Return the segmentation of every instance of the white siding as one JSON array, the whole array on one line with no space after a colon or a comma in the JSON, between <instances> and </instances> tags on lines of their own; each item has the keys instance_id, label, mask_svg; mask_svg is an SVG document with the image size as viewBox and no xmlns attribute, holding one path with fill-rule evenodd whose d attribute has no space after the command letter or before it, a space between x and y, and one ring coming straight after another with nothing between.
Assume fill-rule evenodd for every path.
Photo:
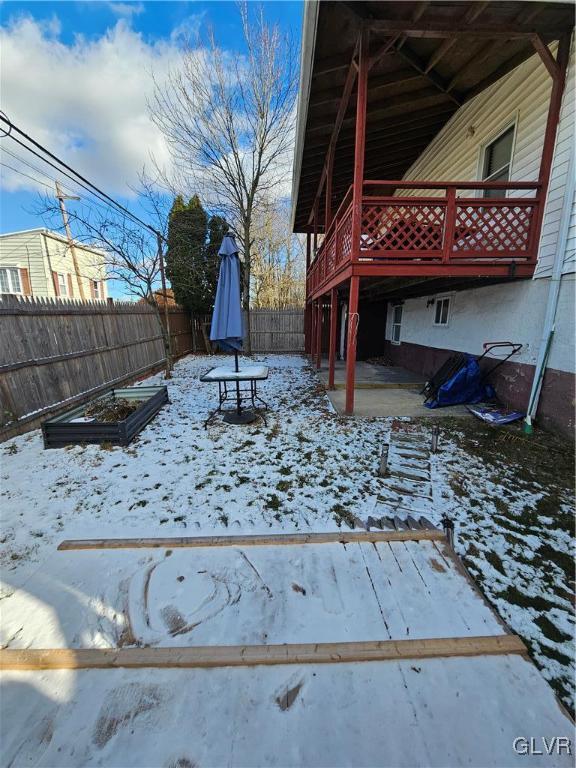
<instances>
[{"instance_id":1,"label":"white siding","mask_svg":"<svg viewBox=\"0 0 576 768\"><path fill-rule=\"evenodd\" d=\"M565 248L563 273L576 272L576 202L566 200L565 193L570 163L570 156L574 154L575 112L575 97L576 75L574 49L573 45L557 136L548 197L545 212L537 267L535 277L547 277L551 275L558 239L562 210L564 205L571 205L571 221Z\"/></svg>"},{"instance_id":2,"label":"white siding","mask_svg":"<svg viewBox=\"0 0 576 768\"><path fill-rule=\"evenodd\" d=\"M404 178L414 180L473 180L481 178L480 171L482 150L501 130L512 122L516 121L516 133L511 168L511 180L537 181L551 89L551 78L539 57L535 55L461 108L452 118L416 161ZM542 242L536 276L546 276L550 271L556 245L560 212L566 179L568 154L574 151L574 92L575 72L574 57L572 53L563 105L551 180L549 201L543 223ZM566 272L574 271L574 247L576 243L576 211L573 216L566 262Z\"/></svg>"},{"instance_id":3,"label":"white siding","mask_svg":"<svg viewBox=\"0 0 576 768\"><path fill-rule=\"evenodd\" d=\"M528 280L510 284L503 284L438 295L451 295L450 317L448 326L434 326L434 305L427 306L431 296L405 300L403 307L401 334L401 342L480 355L483 343L489 341L510 341L523 344L522 352L513 358L514 362L535 365L541 339L543 322L550 284L549 280ZM574 293L576 278L571 274L563 279L557 308L555 332L548 362L548 368L575 373L574 327L575 323ZM387 321L386 338L391 340L392 308L389 304Z\"/></svg>"},{"instance_id":4,"label":"white siding","mask_svg":"<svg viewBox=\"0 0 576 768\"><path fill-rule=\"evenodd\" d=\"M68 286L68 276L71 277L73 288L73 299L80 299L80 293L76 276L71 252L68 244L59 238L53 237L46 233L44 237L44 245L50 264L51 270L65 275ZM76 245L75 249L80 276L86 301L91 299L90 282L94 280L102 281L103 294L101 298L106 299L105 276L105 270L103 264L103 256L97 252ZM51 292L49 295L54 296L54 291L52 281L50 281Z\"/></svg>"},{"instance_id":5,"label":"white siding","mask_svg":"<svg viewBox=\"0 0 576 768\"><path fill-rule=\"evenodd\" d=\"M73 298L80 298L72 258L67 245L62 239L53 236L45 230L40 229L13 233L0 236L0 266L10 266L28 270L32 295L40 297L56 297L54 286L52 272L64 274L67 283L70 274L73 284ZM103 261L103 254L77 245L76 250L86 300L91 299L90 280L97 280L101 282L101 299L105 300L107 296L106 273Z\"/></svg>"},{"instance_id":6,"label":"white siding","mask_svg":"<svg viewBox=\"0 0 576 768\"><path fill-rule=\"evenodd\" d=\"M35 230L11 234L0 237L0 266L7 267L15 267L28 270L32 294L40 296L46 296L46 285L47 277L41 243L42 233Z\"/></svg>"}]
</instances>

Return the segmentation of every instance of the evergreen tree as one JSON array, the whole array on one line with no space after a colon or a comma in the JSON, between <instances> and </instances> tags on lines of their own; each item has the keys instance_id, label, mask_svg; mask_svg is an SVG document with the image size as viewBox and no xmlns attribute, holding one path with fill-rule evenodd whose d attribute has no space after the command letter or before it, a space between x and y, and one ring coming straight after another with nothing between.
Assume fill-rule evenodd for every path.
<instances>
[{"instance_id":1,"label":"evergreen tree","mask_svg":"<svg viewBox=\"0 0 576 768\"><path fill-rule=\"evenodd\" d=\"M208 307L207 312L211 311L214 305L216 289L219 274L220 258L218 253L223 239L229 230L229 226L226 220L222 217L215 215L210 218L208 226L208 240L206 252L206 287L205 302Z\"/></svg>"},{"instance_id":2,"label":"evergreen tree","mask_svg":"<svg viewBox=\"0 0 576 768\"><path fill-rule=\"evenodd\" d=\"M170 212L168 228L168 245L166 255L166 271L171 283L176 301L194 314L203 314L211 310L206 305L207 283L210 279L206 273L206 256L208 232L208 217L197 195L193 196L186 205L180 194L175 199Z\"/></svg>"},{"instance_id":3,"label":"evergreen tree","mask_svg":"<svg viewBox=\"0 0 576 768\"><path fill-rule=\"evenodd\" d=\"M220 216L208 216L196 194L186 204L179 194L173 203L168 224L168 247L166 253L166 273L170 280L176 301L195 315L205 315L210 313L214 306L220 261L218 253L222 239L228 230L228 223Z\"/></svg>"}]
</instances>

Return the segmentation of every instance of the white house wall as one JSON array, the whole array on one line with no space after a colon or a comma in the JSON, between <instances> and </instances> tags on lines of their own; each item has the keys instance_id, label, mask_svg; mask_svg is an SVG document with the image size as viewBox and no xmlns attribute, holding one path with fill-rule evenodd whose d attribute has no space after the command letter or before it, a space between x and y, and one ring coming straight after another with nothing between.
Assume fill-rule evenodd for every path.
<instances>
[{"instance_id":1,"label":"white house wall","mask_svg":"<svg viewBox=\"0 0 576 768\"><path fill-rule=\"evenodd\" d=\"M516 120L516 132L511 167L511 180L537 181L551 89L551 78L538 55L534 56L462 107L451 119L413 165L404 178L412 180L473 180L481 178L481 157L484 147L507 126ZM571 54L566 88L564 96L552 170L548 204L545 211L538 265L534 277L544 277L550 274L554 257L570 152L574 152L574 110L575 58L573 49ZM574 207L565 262L565 272L573 272L575 268L576 222L576 209ZM525 191L514 194L518 196L533 194ZM411 194L420 194L416 189Z\"/></svg>"},{"instance_id":2,"label":"white house wall","mask_svg":"<svg viewBox=\"0 0 576 768\"><path fill-rule=\"evenodd\" d=\"M80 295L71 252L67 243L57 238L52 237L48 234L44 234L44 244L52 271L72 276L74 298L79 299ZM102 282L105 278L105 269L103 265L103 255L91 250L76 245L75 250L81 279L85 297L88 301L91 297L90 281L97 280ZM51 279L48 287L52 289L49 295L55 295L53 284ZM105 281L103 287L104 292L102 298L106 298Z\"/></svg>"},{"instance_id":3,"label":"white house wall","mask_svg":"<svg viewBox=\"0 0 576 768\"><path fill-rule=\"evenodd\" d=\"M14 234L0 238L0 267L12 267L28 270L32 295L46 296L45 288L47 279L44 256L42 249L40 232L33 230Z\"/></svg>"},{"instance_id":4,"label":"white house wall","mask_svg":"<svg viewBox=\"0 0 576 768\"><path fill-rule=\"evenodd\" d=\"M567 240L564 246L564 274L576 271L576 202L573 195L570 201L565 201L565 192L570 170L570 158L574 155L576 70L573 44L557 135L548 196L546 205L539 251L539 259L534 277L547 277L551 275L560 227L560 222L563 205L569 204L571 211L571 219Z\"/></svg>"},{"instance_id":5,"label":"white house wall","mask_svg":"<svg viewBox=\"0 0 576 768\"><path fill-rule=\"evenodd\" d=\"M523 344L521 353L513 357L513 362L534 365L541 340L543 322L550 282L546 280L528 280L510 284L503 284L450 293L439 294L435 297L450 296L451 302L449 322L448 326L434 326L435 305L426 306L432 296L405 300L403 306L400 342L481 355L483 342L492 341L510 341ZM575 373L574 327L575 323L574 294L576 286L576 276L568 275L562 281L556 320L556 329L547 367L570 373ZM386 339L391 341L392 315L392 305L388 306Z\"/></svg>"},{"instance_id":6,"label":"white house wall","mask_svg":"<svg viewBox=\"0 0 576 768\"><path fill-rule=\"evenodd\" d=\"M55 298L56 294L52 276L53 272L64 274L68 284L68 275L72 277L74 299L80 298L72 257L67 243L58 237L54 237L42 229L31 230L7 234L0 237L0 267L14 267L28 270L32 296ZM91 298L90 280L101 281L102 299L107 297L105 267L103 263L103 255L93 250L77 245L76 253L86 300Z\"/></svg>"}]
</instances>

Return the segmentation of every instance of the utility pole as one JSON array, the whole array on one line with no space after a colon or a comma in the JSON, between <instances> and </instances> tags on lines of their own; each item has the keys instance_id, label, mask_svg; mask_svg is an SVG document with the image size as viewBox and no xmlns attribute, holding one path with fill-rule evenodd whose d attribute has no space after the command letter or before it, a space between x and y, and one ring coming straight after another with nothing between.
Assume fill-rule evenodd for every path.
<instances>
[{"instance_id":1,"label":"utility pole","mask_svg":"<svg viewBox=\"0 0 576 768\"><path fill-rule=\"evenodd\" d=\"M168 379L172 378L171 371L172 364L171 343L171 339L167 293L164 264L162 242L162 235L157 231L157 242L159 265L161 279L162 291L164 299L164 313L165 321L166 343L166 371L165 378Z\"/></svg>"},{"instance_id":2,"label":"utility pole","mask_svg":"<svg viewBox=\"0 0 576 768\"><path fill-rule=\"evenodd\" d=\"M85 300L84 290L79 270L76 252L69 224L68 216L64 202L64 200L80 200L79 196L65 195L62 191L58 181L56 181L56 197L59 201L62 218L70 251L72 258L79 291L80 299Z\"/></svg>"}]
</instances>

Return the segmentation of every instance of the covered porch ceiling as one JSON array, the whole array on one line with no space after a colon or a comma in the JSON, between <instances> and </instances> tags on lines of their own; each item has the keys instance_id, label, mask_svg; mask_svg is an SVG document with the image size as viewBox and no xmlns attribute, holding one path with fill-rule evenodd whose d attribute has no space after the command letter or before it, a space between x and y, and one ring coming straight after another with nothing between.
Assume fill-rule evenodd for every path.
<instances>
[{"instance_id":1,"label":"covered porch ceiling","mask_svg":"<svg viewBox=\"0 0 576 768\"><path fill-rule=\"evenodd\" d=\"M395 2L376 0L350 2L322 0L306 3L304 23L302 65L292 197L292 225L295 232L310 231L310 212L318 195L328 148L334 133L335 120L342 118L335 149L332 194L332 205L336 208L353 179L356 79L351 70L360 28L365 24L370 30L370 58L372 62L368 82L366 148L364 179L400 179L458 108L532 55L570 30L574 20L573 3L474 1ZM350 95L348 106L343 115L340 105L347 89ZM322 192L318 205L325 204Z\"/></svg>"}]
</instances>

